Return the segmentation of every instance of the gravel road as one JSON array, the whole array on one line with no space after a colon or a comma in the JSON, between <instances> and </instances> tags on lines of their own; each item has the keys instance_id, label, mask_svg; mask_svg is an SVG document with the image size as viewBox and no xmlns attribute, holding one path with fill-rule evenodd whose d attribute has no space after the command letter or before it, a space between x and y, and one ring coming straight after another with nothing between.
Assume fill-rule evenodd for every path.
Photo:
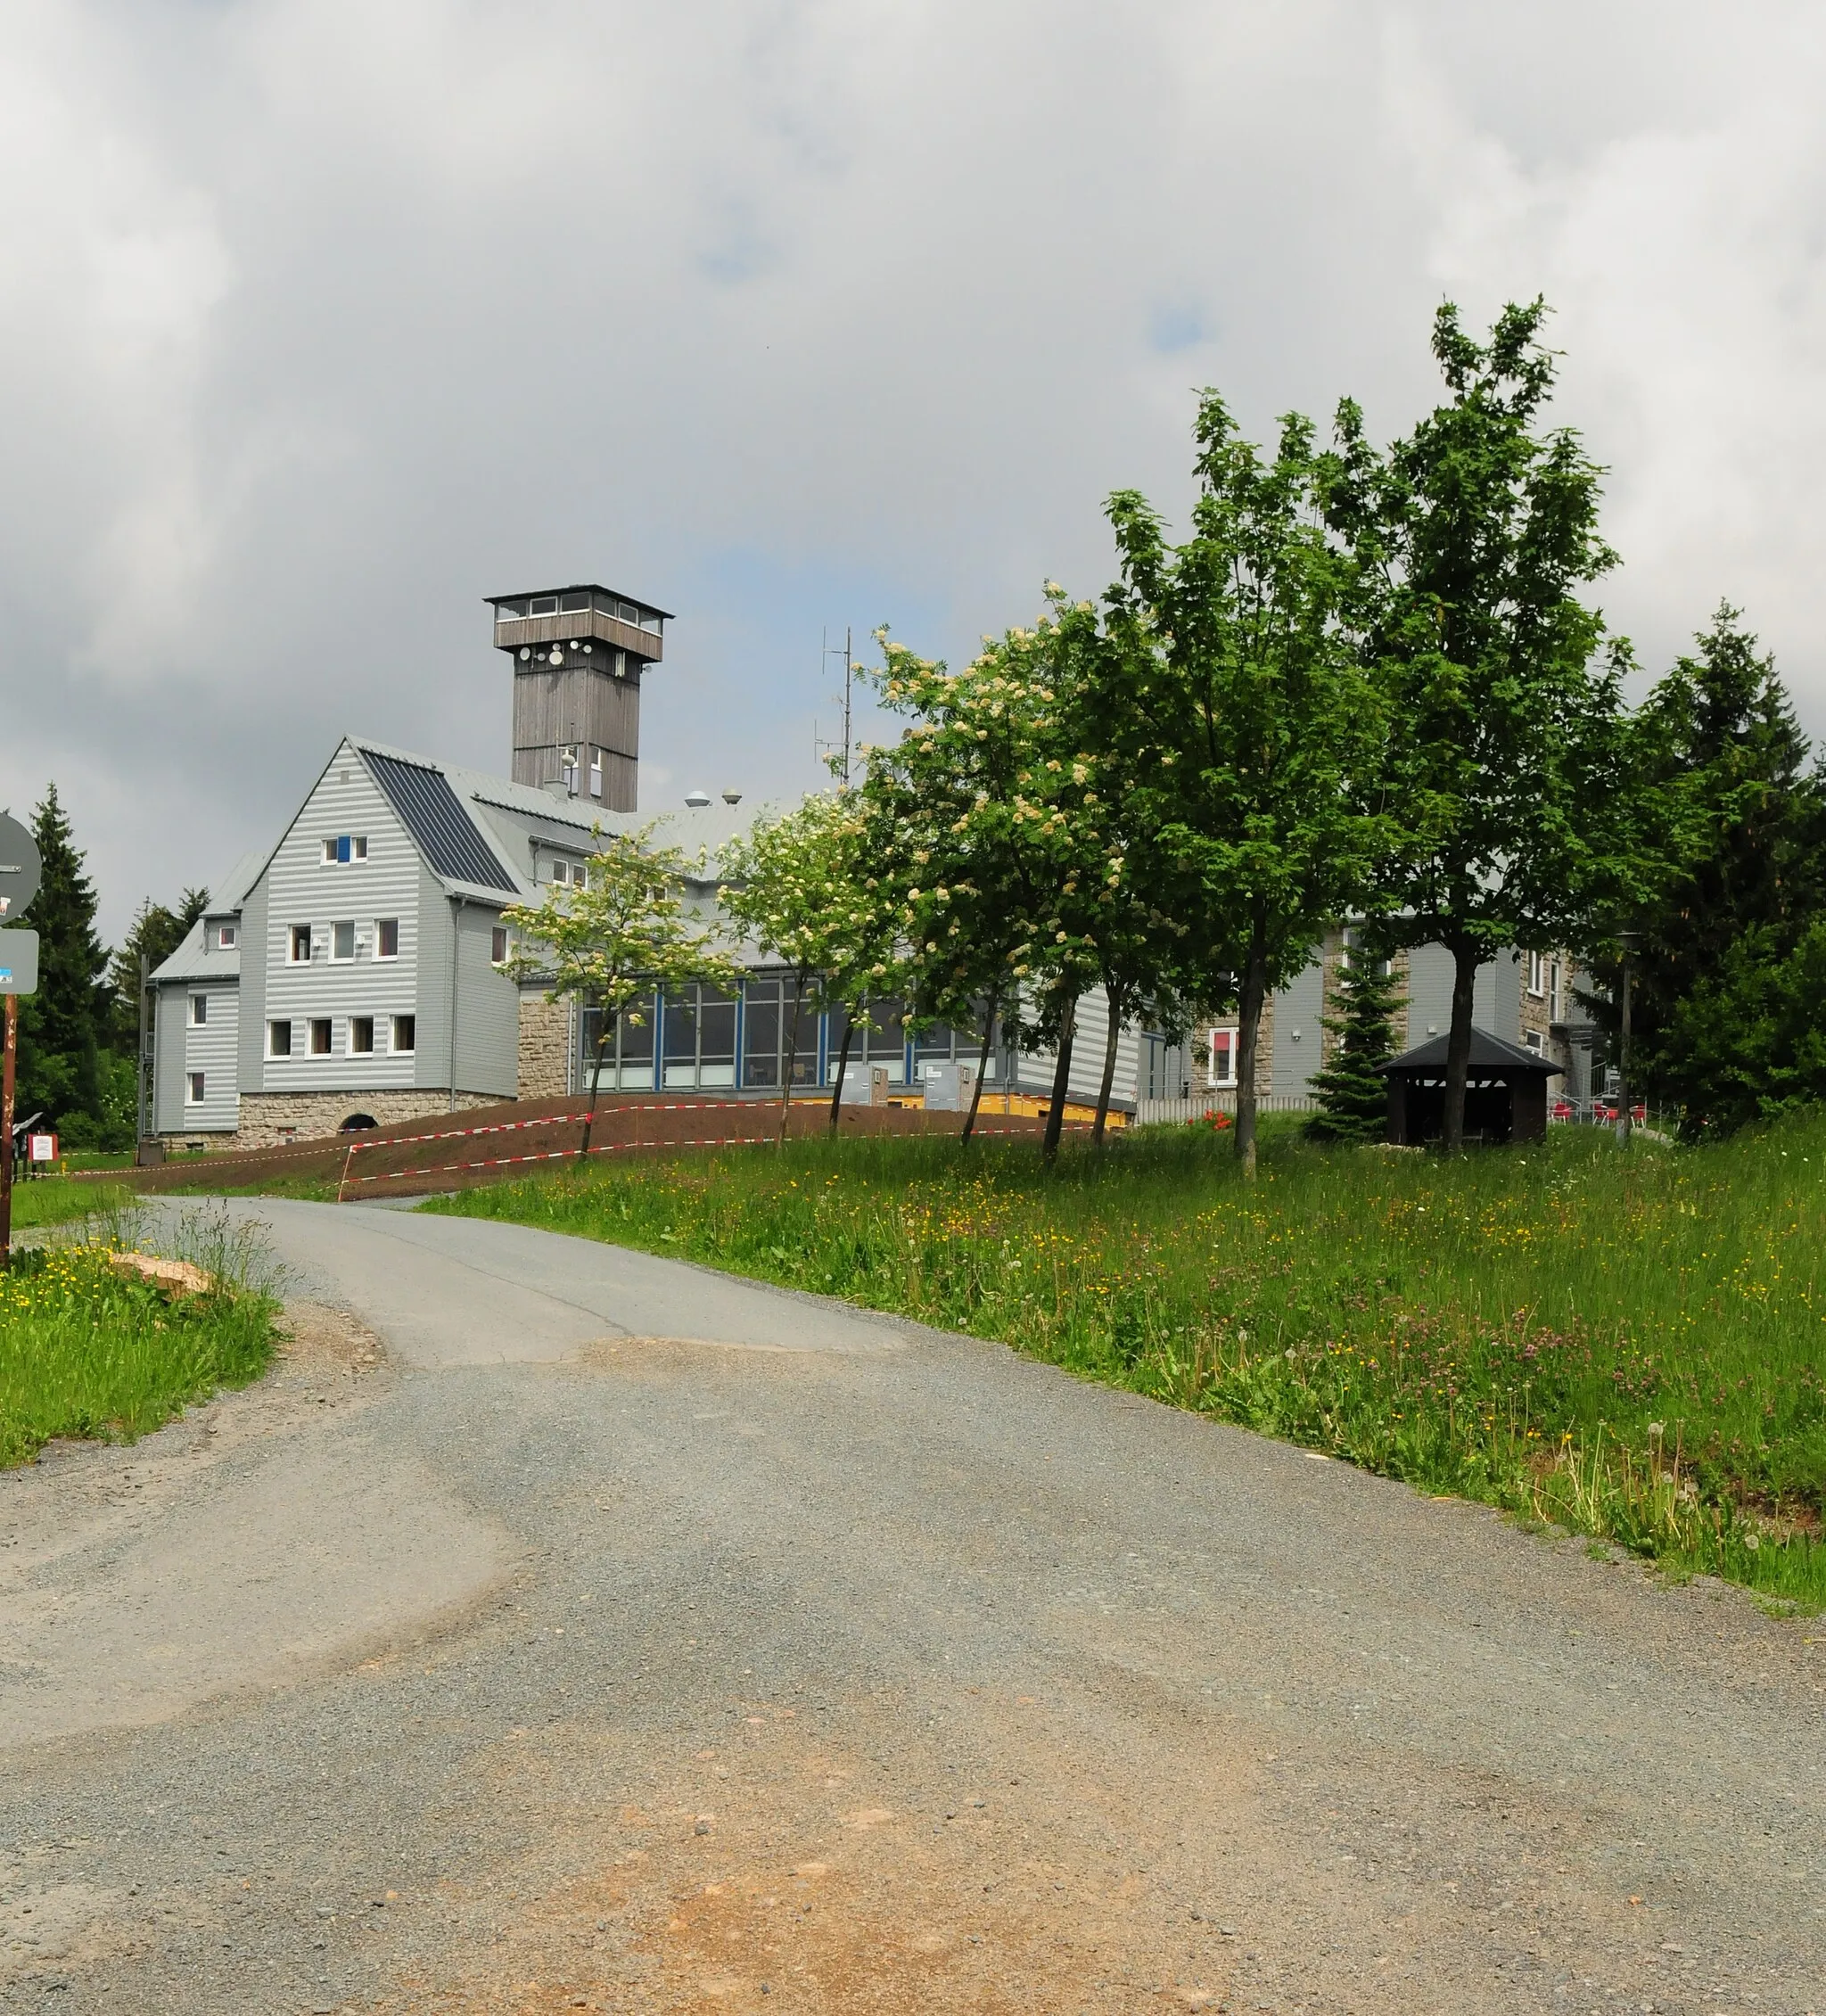
<instances>
[{"instance_id":1,"label":"gravel road","mask_svg":"<svg viewBox=\"0 0 1826 2016\"><path fill-rule=\"evenodd\" d=\"M272 1378L127 1449L62 1448L0 1480L0 2008L60 2012L565 2011L1115 2012L1144 2010L1826 2012L1826 1625L1773 1622L1715 1584L1683 1587L1297 1452L1069 1378L998 1348L616 1249L488 1222L268 1201L251 1205L294 1271L293 1341Z\"/></svg>"}]
</instances>

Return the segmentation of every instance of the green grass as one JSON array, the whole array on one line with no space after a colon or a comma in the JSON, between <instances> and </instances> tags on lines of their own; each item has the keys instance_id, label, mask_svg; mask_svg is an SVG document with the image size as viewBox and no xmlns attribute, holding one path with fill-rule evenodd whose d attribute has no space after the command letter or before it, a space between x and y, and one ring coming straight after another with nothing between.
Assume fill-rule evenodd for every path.
<instances>
[{"instance_id":1,"label":"green grass","mask_svg":"<svg viewBox=\"0 0 1826 2016\"><path fill-rule=\"evenodd\" d=\"M1102 1155L1075 1148L1049 1176L1026 1144L864 1139L526 1180L442 1199L431 1209L517 1220L678 1255L990 1337L1082 1374L1313 1447L1427 1489L1484 1501L1657 1558L1674 1573L1712 1572L1807 1607L1826 1602L1826 1115L1696 1149L1638 1143L1625 1156L1601 1132L1556 1129L1544 1145L1447 1160L1408 1150L1314 1148L1289 1127L1269 1130L1255 1186L1238 1181L1224 1138L1181 1129L1130 1135Z\"/></svg>"},{"instance_id":2,"label":"green grass","mask_svg":"<svg viewBox=\"0 0 1826 2016\"><path fill-rule=\"evenodd\" d=\"M77 1181L63 1177L43 1177L13 1186L12 1222L15 1233L60 1226L94 1214L105 1214L120 1209L130 1201L131 1193L126 1186L89 1180Z\"/></svg>"},{"instance_id":3,"label":"green grass","mask_svg":"<svg viewBox=\"0 0 1826 2016\"><path fill-rule=\"evenodd\" d=\"M233 1230L220 1219L193 1214L163 1249L202 1265L218 1283L210 1292L169 1302L148 1283L123 1277L107 1264L110 1251L143 1242L132 1216L116 1217L102 1238L15 1249L11 1271L0 1275L0 1467L25 1461L55 1436L134 1440L220 1387L246 1384L265 1370L272 1349L276 1285L250 1230Z\"/></svg>"}]
</instances>

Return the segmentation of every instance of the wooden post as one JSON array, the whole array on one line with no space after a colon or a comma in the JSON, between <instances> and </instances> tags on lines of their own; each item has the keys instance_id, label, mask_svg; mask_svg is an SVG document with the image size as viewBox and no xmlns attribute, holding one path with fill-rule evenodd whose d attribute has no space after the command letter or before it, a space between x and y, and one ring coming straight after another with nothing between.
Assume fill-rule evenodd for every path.
<instances>
[{"instance_id":1,"label":"wooden post","mask_svg":"<svg viewBox=\"0 0 1826 2016\"><path fill-rule=\"evenodd\" d=\"M0 1065L0 1272L10 1269L12 1175L12 1131L14 1114L17 1041L17 997L10 993L4 997L4 1065Z\"/></svg>"}]
</instances>

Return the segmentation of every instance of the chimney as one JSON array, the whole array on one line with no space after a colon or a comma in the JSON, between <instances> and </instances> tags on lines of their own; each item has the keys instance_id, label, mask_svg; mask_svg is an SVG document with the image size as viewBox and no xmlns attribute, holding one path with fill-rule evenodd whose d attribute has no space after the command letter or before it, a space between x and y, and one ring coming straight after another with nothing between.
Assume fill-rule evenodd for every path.
<instances>
[{"instance_id":1,"label":"chimney","mask_svg":"<svg viewBox=\"0 0 1826 2016\"><path fill-rule=\"evenodd\" d=\"M663 656L663 628L670 613L594 583L487 598L494 609L494 646L509 656L514 677L512 777L518 783L555 789L588 805L621 813L637 811L639 699L642 674Z\"/></svg>"}]
</instances>

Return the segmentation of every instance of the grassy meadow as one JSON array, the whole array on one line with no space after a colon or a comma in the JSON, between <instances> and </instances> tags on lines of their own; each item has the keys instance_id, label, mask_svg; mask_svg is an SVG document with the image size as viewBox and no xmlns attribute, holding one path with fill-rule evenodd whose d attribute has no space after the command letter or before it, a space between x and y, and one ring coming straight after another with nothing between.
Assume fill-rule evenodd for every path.
<instances>
[{"instance_id":1,"label":"grassy meadow","mask_svg":"<svg viewBox=\"0 0 1826 2016\"><path fill-rule=\"evenodd\" d=\"M1025 1143L865 1138L533 1178L439 1200L430 1209L515 1220L676 1255L999 1340L1077 1373L1320 1450L1428 1490L1480 1500L1657 1558L1675 1573L1712 1572L1807 1607L1826 1602L1826 1115L1690 1150L1639 1140L1625 1155L1600 1131L1555 1129L1543 1145L1447 1159L1411 1150L1317 1148L1287 1124L1268 1129L1256 1184L1238 1181L1225 1137L1188 1129L1135 1131L1099 1153L1073 1144L1049 1174Z\"/></svg>"},{"instance_id":2,"label":"grassy meadow","mask_svg":"<svg viewBox=\"0 0 1826 2016\"><path fill-rule=\"evenodd\" d=\"M105 1216L85 1238L14 1248L11 1270L0 1274L0 1468L29 1460L46 1441L60 1436L134 1440L220 1387L246 1384L264 1370L271 1354L278 1301L254 1238L203 1212L190 1215L162 1249L202 1266L216 1284L209 1292L171 1301L148 1282L122 1275L109 1265L110 1254L144 1242L131 1213ZM95 1186L79 1186L89 1206L96 1205ZM29 1186L30 1192L53 1192L48 1181Z\"/></svg>"}]
</instances>

